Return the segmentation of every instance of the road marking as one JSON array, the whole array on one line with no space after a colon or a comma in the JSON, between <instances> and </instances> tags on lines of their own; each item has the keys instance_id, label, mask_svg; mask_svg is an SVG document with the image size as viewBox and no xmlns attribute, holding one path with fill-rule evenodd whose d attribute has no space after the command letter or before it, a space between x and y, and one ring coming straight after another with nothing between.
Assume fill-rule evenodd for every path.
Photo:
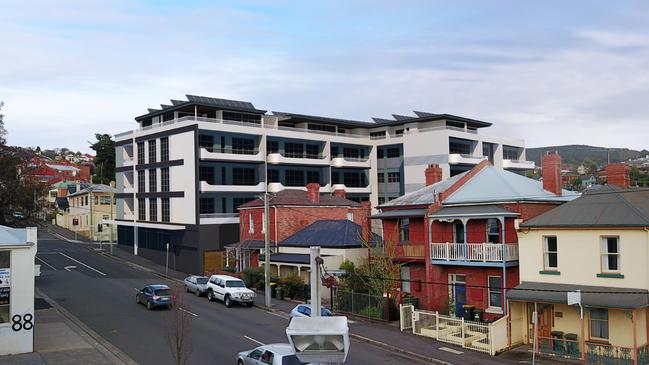
<instances>
[{"instance_id":1,"label":"road marking","mask_svg":"<svg viewBox=\"0 0 649 365\"><path fill-rule=\"evenodd\" d=\"M248 336L244 336L246 335L242 336L247 339L260 345L260 346L264 346L265 344L259 341Z\"/></svg>"},{"instance_id":2,"label":"road marking","mask_svg":"<svg viewBox=\"0 0 649 365\"><path fill-rule=\"evenodd\" d=\"M178 309L195 317L198 317L198 315L194 313L183 308L181 308L179 307Z\"/></svg>"},{"instance_id":3,"label":"road marking","mask_svg":"<svg viewBox=\"0 0 649 365\"><path fill-rule=\"evenodd\" d=\"M103 276L107 276L108 275L86 264L67 255L61 252L59 252L59 254L67 258L84 266L98 273Z\"/></svg>"},{"instance_id":4,"label":"road marking","mask_svg":"<svg viewBox=\"0 0 649 365\"><path fill-rule=\"evenodd\" d=\"M464 353L461 351L456 350L451 348L445 347L440 347L439 350L445 351L451 353L459 355Z\"/></svg>"},{"instance_id":5,"label":"road marking","mask_svg":"<svg viewBox=\"0 0 649 365\"><path fill-rule=\"evenodd\" d=\"M76 269L78 267L76 266L73 265L69 266L65 266L64 269L69 272L73 271L72 270L72 269Z\"/></svg>"},{"instance_id":6,"label":"road marking","mask_svg":"<svg viewBox=\"0 0 649 365\"><path fill-rule=\"evenodd\" d=\"M57 270L57 269L37 256L36 257L37 261L38 260L55 271Z\"/></svg>"}]
</instances>

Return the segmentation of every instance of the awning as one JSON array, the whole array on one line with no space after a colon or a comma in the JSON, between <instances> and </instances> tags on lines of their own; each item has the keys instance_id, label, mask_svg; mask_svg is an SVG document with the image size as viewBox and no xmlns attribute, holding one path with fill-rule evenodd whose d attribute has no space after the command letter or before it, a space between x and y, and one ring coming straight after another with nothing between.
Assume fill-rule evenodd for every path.
<instances>
[{"instance_id":1,"label":"awning","mask_svg":"<svg viewBox=\"0 0 649 365\"><path fill-rule=\"evenodd\" d=\"M589 286L569 284L555 284L536 282L523 282L514 288L507 291L507 299L514 301L519 301L552 303L567 304L567 292L573 292L581 289L582 305L590 307L612 308L629 309L649 307L649 291L644 289L622 288L598 286Z\"/></svg>"},{"instance_id":2,"label":"awning","mask_svg":"<svg viewBox=\"0 0 649 365\"><path fill-rule=\"evenodd\" d=\"M424 217L428 209L414 209L394 210L390 210L386 211L370 216L370 219L396 218L407 217Z\"/></svg>"},{"instance_id":3,"label":"awning","mask_svg":"<svg viewBox=\"0 0 649 365\"><path fill-rule=\"evenodd\" d=\"M271 254L270 261L274 263L301 264L308 265L310 264L310 254L282 253L278 253L276 254ZM260 255L259 262L262 263L265 259L265 255ZM322 257L325 257L329 255L319 255Z\"/></svg>"},{"instance_id":4,"label":"awning","mask_svg":"<svg viewBox=\"0 0 649 365\"><path fill-rule=\"evenodd\" d=\"M513 217L519 216L519 214L495 205L473 205L471 206L454 206L444 207L439 210L434 212L429 215L430 218L441 219L479 218Z\"/></svg>"}]
</instances>

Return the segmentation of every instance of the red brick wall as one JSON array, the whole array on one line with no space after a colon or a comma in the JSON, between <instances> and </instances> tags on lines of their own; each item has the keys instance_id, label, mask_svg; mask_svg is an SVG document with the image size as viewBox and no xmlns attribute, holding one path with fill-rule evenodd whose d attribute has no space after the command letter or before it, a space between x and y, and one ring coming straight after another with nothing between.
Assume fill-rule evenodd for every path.
<instances>
[{"instance_id":1,"label":"red brick wall","mask_svg":"<svg viewBox=\"0 0 649 365\"><path fill-rule=\"evenodd\" d=\"M552 192L557 195L561 195L562 184L561 165L561 156L557 154L546 154L542 156L542 165L543 187L546 190Z\"/></svg>"},{"instance_id":2,"label":"red brick wall","mask_svg":"<svg viewBox=\"0 0 649 365\"><path fill-rule=\"evenodd\" d=\"M630 184L630 178L629 173L630 169L628 165L621 163L616 163L607 165L604 172L607 178L607 184L611 185L615 185L619 187L624 189L629 188Z\"/></svg>"}]
</instances>

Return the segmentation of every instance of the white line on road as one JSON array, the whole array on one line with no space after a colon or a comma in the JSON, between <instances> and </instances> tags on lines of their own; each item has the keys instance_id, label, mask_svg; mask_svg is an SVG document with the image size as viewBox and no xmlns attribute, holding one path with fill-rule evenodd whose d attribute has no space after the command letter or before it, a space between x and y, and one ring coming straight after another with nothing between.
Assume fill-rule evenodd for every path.
<instances>
[{"instance_id":1,"label":"white line on road","mask_svg":"<svg viewBox=\"0 0 649 365\"><path fill-rule=\"evenodd\" d=\"M64 269L69 272L73 271L72 270L72 269L76 269L78 267L76 266L73 265L69 266L65 266Z\"/></svg>"},{"instance_id":2,"label":"white line on road","mask_svg":"<svg viewBox=\"0 0 649 365\"><path fill-rule=\"evenodd\" d=\"M183 308L178 308L178 309L195 317L198 317L198 315L194 313Z\"/></svg>"},{"instance_id":3,"label":"white line on road","mask_svg":"<svg viewBox=\"0 0 649 365\"><path fill-rule=\"evenodd\" d=\"M44 264L52 269L52 270L56 271L57 269L37 256L36 255L36 259L43 263Z\"/></svg>"},{"instance_id":4,"label":"white line on road","mask_svg":"<svg viewBox=\"0 0 649 365\"><path fill-rule=\"evenodd\" d=\"M439 350L445 351L451 353L459 355L464 353L461 351L456 350L451 348L445 347L440 347Z\"/></svg>"},{"instance_id":5,"label":"white line on road","mask_svg":"<svg viewBox=\"0 0 649 365\"><path fill-rule=\"evenodd\" d=\"M59 254L67 258L84 266L87 268L92 270L98 273L103 276L104 276L108 275L88 265L69 256L61 252L59 252Z\"/></svg>"},{"instance_id":6,"label":"white line on road","mask_svg":"<svg viewBox=\"0 0 649 365\"><path fill-rule=\"evenodd\" d=\"M259 341L248 336L246 336L244 335L243 337L262 346L266 345L265 344Z\"/></svg>"}]
</instances>

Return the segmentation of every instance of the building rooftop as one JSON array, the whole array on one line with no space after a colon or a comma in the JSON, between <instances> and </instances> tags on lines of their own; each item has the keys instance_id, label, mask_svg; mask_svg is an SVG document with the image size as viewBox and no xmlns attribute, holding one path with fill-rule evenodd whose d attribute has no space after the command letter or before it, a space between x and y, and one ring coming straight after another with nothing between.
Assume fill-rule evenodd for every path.
<instances>
[{"instance_id":1,"label":"building rooftop","mask_svg":"<svg viewBox=\"0 0 649 365\"><path fill-rule=\"evenodd\" d=\"M73 194L68 195L68 197L73 197L75 196L87 194L91 192L104 193L118 193L117 189L107 185L103 184L92 184L87 187L77 192L71 193Z\"/></svg>"},{"instance_id":2,"label":"building rooftop","mask_svg":"<svg viewBox=\"0 0 649 365\"><path fill-rule=\"evenodd\" d=\"M349 220L320 220L312 223L280 242L280 247L304 247L319 246L325 248L356 248L365 247L362 238L362 227L359 225ZM380 239L377 235L373 235L373 241Z\"/></svg>"},{"instance_id":3,"label":"building rooftop","mask_svg":"<svg viewBox=\"0 0 649 365\"><path fill-rule=\"evenodd\" d=\"M326 194L320 195L319 202L315 203L309 199L306 190L286 189L270 195L269 206L284 205L315 206L340 206L359 207L362 205L358 203L345 198ZM260 207L264 206L264 201L261 199L256 199L241 205L240 204L239 209L243 208Z\"/></svg>"}]
</instances>

